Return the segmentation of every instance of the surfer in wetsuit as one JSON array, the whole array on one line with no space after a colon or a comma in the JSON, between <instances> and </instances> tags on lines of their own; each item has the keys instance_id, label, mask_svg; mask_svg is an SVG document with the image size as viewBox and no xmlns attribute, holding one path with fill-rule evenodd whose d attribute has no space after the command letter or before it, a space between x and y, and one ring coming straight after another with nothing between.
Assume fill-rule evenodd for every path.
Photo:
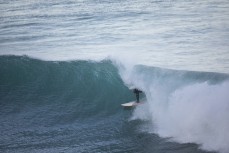
<instances>
[{"instance_id":1,"label":"surfer in wetsuit","mask_svg":"<svg viewBox=\"0 0 229 153\"><path fill-rule=\"evenodd\" d=\"M142 91L135 88L134 90L133 88L133 94L134 92L136 96L136 100L138 100L135 102L139 103L139 93L142 93Z\"/></svg>"}]
</instances>

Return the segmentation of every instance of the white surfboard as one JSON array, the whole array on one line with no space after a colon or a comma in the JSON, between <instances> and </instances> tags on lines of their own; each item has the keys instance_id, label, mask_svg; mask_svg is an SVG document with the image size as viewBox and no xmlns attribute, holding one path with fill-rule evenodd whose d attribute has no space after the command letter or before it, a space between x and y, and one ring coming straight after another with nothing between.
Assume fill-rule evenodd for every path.
<instances>
[{"instance_id":1,"label":"white surfboard","mask_svg":"<svg viewBox=\"0 0 229 153\"><path fill-rule=\"evenodd\" d=\"M137 103L136 101L131 101L133 102L130 102L122 104L120 105L123 106L125 108L129 108L134 107L140 104L141 104L141 102Z\"/></svg>"}]
</instances>

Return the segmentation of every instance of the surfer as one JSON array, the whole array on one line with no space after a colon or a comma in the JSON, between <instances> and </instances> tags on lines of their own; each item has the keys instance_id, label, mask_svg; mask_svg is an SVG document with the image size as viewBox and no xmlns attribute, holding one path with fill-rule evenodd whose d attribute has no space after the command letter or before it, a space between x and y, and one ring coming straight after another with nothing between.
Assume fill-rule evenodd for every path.
<instances>
[{"instance_id":1,"label":"surfer","mask_svg":"<svg viewBox=\"0 0 229 153\"><path fill-rule=\"evenodd\" d=\"M135 93L136 97L136 98L137 101L135 102L139 103L140 102L139 99L139 93L142 93L142 91L137 89L136 87L134 90L133 88L133 93Z\"/></svg>"},{"instance_id":2,"label":"surfer","mask_svg":"<svg viewBox=\"0 0 229 153\"><path fill-rule=\"evenodd\" d=\"M139 100L140 96L140 93L142 93L142 91L136 88L133 88L131 89L136 96L136 101L133 101L126 103L120 105L122 106L126 109L133 108L136 106L137 106L143 102L140 103L140 98Z\"/></svg>"}]
</instances>

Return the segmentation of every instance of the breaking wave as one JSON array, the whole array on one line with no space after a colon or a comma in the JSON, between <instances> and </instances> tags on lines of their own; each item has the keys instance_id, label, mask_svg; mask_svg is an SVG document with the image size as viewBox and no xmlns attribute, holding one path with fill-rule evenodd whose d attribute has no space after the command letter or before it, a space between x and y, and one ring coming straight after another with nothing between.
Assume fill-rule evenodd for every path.
<instances>
[{"instance_id":1,"label":"breaking wave","mask_svg":"<svg viewBox=\"0 0 229 153\"><path fill-rule=\"evenodd\" d=\"M197 143L203 150L216 151L224 153L229 152L229 136L227 131L229 131L229 78L228 74L224 74L208 72L200 72L171 70L141 65L133 66L124 65L114 60L105 60L100 62L86 61L64 61L60 62L43 61L23 56L0 56L0 100L1 130L6 132L1 132L1 145L10 141L10 134L14 135L13 127L20 125L21 131L26 127L34 128L39 127L69 124L77 120L99 116L105 117L114 114L121 113L120 104L135 99L130 89L136 87L144 91L145 95L145 104L136 108L133 113L132 119L148 120L149 126L145 131L156 133L162 137L170 138L170 140L182 143ZM36 124L41 122L41 125Z\"/></svg>"},{"instance_id":2,"label":"breaking wave","mask_svg":"<svg viewBox=\"0 0 229 153\"><path fill-rule=\"evenodd\" d=\"M170 140L182 143L194 143L199 144L200 148L209 151L218 151L224 153L229 152L229 135L227 131L229 130L229 85L228 74L224 74L207 72L178 71L142 66L136 66L131 69L124 67L123 66L120 73L124 81L129 87L136 86L142 90L143 90L146 96L146 101L145 105L137 108L134 113L132 119L139 119L151 121L150 127L146 128L147 131L159 134L162 137L170 138Z\"/></svg>"}]
</instances>

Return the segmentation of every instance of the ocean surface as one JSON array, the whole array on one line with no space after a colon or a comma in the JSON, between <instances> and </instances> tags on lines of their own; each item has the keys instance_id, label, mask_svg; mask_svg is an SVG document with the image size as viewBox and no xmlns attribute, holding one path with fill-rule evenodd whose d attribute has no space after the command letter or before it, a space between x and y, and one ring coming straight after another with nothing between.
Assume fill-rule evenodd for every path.
<instances>
[{"instance_id":1,"label":"ocean surface","mask_svg":"<svg viewBox=\"0 0 229 153\"><path fill-rule=\"evenodd\" d=\"M84 0L60 0L56 1L34 0L0 0L0 152L5 153L96 153L229 153L229 34L229 0L190 1L186 0ZM124 110L120 104L135 100L132 88L138 88L144 92L141 96L142 104L131 110Z\"/></svg>"}]
</instances>

